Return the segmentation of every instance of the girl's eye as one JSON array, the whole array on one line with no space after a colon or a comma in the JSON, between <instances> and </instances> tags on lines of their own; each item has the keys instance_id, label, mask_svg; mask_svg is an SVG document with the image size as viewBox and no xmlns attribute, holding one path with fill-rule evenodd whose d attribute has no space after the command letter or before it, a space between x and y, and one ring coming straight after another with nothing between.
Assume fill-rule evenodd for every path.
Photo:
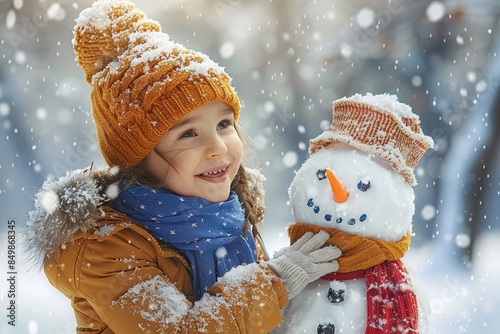
<instances>
[{"instance_id":1,"label":"girl's eye","mask_svg":"<svg viewBox=\"0 0 500 334\"><path fill-rule=\"evenodd\" d=\"M357 187L360 191L365 192L371 187L371 184L369 180L367 181L360 181L357 185Z\"/></svg>"},{"instance_id":2,"label":"girl's eye","mask_svg":"<svg viewBox=\"0 0 500 334\"><path fill-rule=\"evenodd\" d=\"M322 169L317 171L316 175L318 179L318 180L322 180L327 178L326 171L326 169Z\"/></svg>"},{"instance_id":3,"label":"girl's eye","mask_svg":"<svg viewBox=\"0 0 500 334\"><path fill-rule=\"evenodd\" d=\"M181 138L187 138L196 136L195 132L193 131L195 130L188 130L184 132L183 132L180 137Z\"/></svg>"},{"instance_id":4,"label":"girl's eye","mask_svg":"<svg viewBox=\"0 0 500 334\"><path fill-rule=\"evenodd\" d=\"M220 130L222 130L229 127L232 123L228 120L224 120L219 123L218 123L217 128L218 132Z\"/></svg>"}]
</instances>

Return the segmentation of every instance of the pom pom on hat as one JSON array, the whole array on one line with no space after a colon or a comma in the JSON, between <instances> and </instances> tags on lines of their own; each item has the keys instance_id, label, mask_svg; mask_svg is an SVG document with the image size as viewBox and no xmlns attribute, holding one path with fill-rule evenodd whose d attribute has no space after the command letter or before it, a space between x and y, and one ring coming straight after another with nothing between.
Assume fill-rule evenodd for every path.
<instances>
[{"instance_id":1,"label":"pom pom on hat","mask_svg":"<svg viewBox=\"0 0 500 334\"><path fill-rule=\"evenodd\" d=\"M236 121L240 111L239 100L231 84L231 79L220 66L203 53L187 49L183 46L170 40L168 35L162 32L158 22L151 20L130 1L122 0L98 0L90 7L82 11L76 21L74 32L73 47L77 57L78 64L84 72L88 84L92 86L91 99L93 117L96 127L97 136L102 155L110 166L132 167L137 165L156 145L170 128L193 110L209 102L222 102L232 107Z\"/></svg>"},{"instance_id":2,"label":"pom pom on hat","mask_svg":"<svg viewBox=\"0 0 500 334\"><path fill-rule=\"evenodd\" d=\"M357 94L351 97L339 99L333 102L333 120L329 130L310 141L309 153L313 154L318 150L332 143L344 143L367 153L376 155L388 161L393 169L403 175L408 183L413 186L417 184L414 174L414 170L419 161L428 149L433 147L433 139L422 133L418 115L414 114L409 106L398 101L396 96L387 94L375 95L368 94L364 96Z\"/></svg>"}]
</instances>

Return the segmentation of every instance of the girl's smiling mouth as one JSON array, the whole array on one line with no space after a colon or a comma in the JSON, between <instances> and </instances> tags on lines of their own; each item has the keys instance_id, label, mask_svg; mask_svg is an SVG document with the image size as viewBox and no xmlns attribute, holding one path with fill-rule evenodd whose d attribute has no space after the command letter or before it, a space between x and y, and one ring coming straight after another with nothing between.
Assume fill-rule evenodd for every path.
<instances>
[{"instance_id":1,"label":"girl's smiling mouth","mask_svg":"<svg viewBox=\"0 0 500 334\"><path fill-rule=\"evenodd\" d=\"M195 176L206 181L213 182L221 182L225 180L227 175L226 171L229 165L230 164L224 164L226 165L216 167L208 170L204 172L197 175Z\"/></svg>"}]
</instances>

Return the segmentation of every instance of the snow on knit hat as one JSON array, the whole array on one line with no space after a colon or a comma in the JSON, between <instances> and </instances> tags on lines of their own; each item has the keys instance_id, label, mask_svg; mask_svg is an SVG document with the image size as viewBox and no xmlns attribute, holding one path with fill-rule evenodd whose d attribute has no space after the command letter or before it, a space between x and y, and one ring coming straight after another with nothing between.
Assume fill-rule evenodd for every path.
<instances>
[{"instance_id":1,"label":"snow on knit hat","mask_svg":"<svg viewBox=\"0 0 500 334\"><path fill-rule=\"evenodd\" d=\"M348 98L344 97L333 102L333 119L330 129L310 141L309 153L312 154L331 143L344 143L367 153L376 155L388 161L394 170L403 175L408 183L413 186L417 184L414 174L414 170L420 159L428 149L433 147L433 139L422 133L418 115L414 114L409 106L398 101L396 96L387 94L375 95L370 94L364 95L357 94Z\"/></svg>"},{"instance_id":2,"label":"snow on knit hat","mask_svg":"<svg viewBox=\"0 0 500 334\"><path fill-rule=\"evenodd\" d=\"M236 121L240 111L239 100L231 84L231 79L220 66L202 53L190 50L179 44L172 42L167 34L162 32L159 23L150 19L131 2L123 0L98 0L90 7L82 11L76 21L74 32L73 46L79 65L85 73L87 82L92 88L91 96L92 112L101 153L110 166L132 167L137 165L156 145L168 130L191 111L209 102L222 102L232 107Z\"/></svg>"}]
</instances>

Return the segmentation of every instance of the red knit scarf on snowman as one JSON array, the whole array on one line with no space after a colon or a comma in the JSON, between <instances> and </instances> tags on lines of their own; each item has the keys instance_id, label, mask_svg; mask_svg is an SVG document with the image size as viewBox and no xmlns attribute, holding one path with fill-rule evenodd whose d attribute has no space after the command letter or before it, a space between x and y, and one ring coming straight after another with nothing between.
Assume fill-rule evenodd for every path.
<instances>
[{"instance_id":1,"label":"red knit scarf on snowman","mask_svg":"<svg viewBox=\"0 0 500 334\"><path fill-rule=\"evenodd\" d=\"M304 223L296 223L289 227L288 232L292 244L308 231L317 233L321 230L328 232L331 237L326 243L337 246L342 252L342 256L338 260L340 270L322 277L328 280L344 280L364 277L367 281L367 325L365 334L401 333L418 333L418 313L417 300L407 271L404 265L400 260L408 249L410 242L410 234L405 235L402 239L396 242L391 242L363 237L342 232L337 230Z\"/></svg>"}]
</instances>

